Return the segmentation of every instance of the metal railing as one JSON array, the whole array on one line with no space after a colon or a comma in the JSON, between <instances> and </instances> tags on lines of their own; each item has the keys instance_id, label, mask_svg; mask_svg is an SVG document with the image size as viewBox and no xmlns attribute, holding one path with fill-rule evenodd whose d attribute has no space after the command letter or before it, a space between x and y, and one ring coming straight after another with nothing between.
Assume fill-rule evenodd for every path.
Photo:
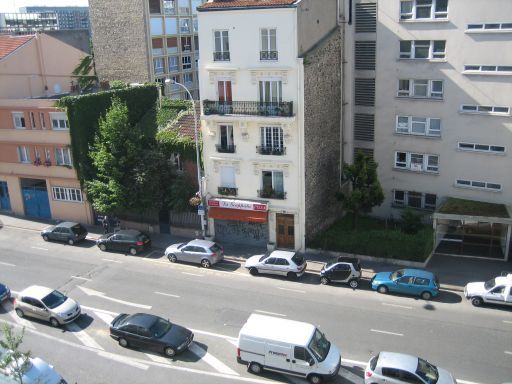
<instances>
[{"instance_id":1,"label":"metal railing","mask_svg":"<svg viewBox=\"0 0 512 384\"><path fill-rule=\"evenodd\" d=\"M216 61L230 61L230 52L228 51L223 51L225 52L220 51L217 51L213 52L213 60Z\"/></svg>"},{"instance_id":2,"label":"metal railing","mask_svg":"<svg viewBox=\"0 0 512 384\"><path fill-rule=\"evenodd\" d=\"M287 192L282 192L276 191L272 189L270 190L265 189L263 190L257 190L259 198L263 198L278 199L282 200L286 199Z\"/></svg>"},{"instance_id":3,"label":"metal railing","mask_svg":"<svg viewBox=\"0 0 512 384\"><path fill-rule=\"evenodd\" d=\"M217 144L216 146L217 152L222 153L235 153L236 147L235 145L227 145Z\"/></svg>"},{"instance_id":4,"label":"metal railing","mask_svg":"<svg viewBox=\"0 0 512 384\"><path fill-rule=\"evenodd\" d=\"M219 195L228 196L237 196L238 189L237 188L227 187L218 187L218 193Z\"/></svg>"},{"instance_id":5,"label":"metal railing","mask_svg":"<svg viewBox=\"0 0 512 384\"><path fill-rule=\"evenodd\" d=\"M286 148L284 147L279 148L279 147L260 146L256 146L256 150L258 154L265 155L272 155L281 156L286 154Z\"/></svg>"},{"instance_id":6,"label":"metal railing","mask_svg":"<svg viewBox=\"0 0 512 384\"><path fill-rule=\"evenodd\" d=\"M269 60L274 61L278 60L278 51L260 51L260 60Z\"/></svg>"},{"instance_id":7,"label":"metal railing","mask_svg":"<svg viewBox=\"0 0 512 384\"><path fill-rule=\"evenodd\" d=\"M269 102L247 101L232 101L228 102L224 101L203 100L203 110L205 115L213 115L217 114L222 115L226 114L239 115L264 116L272 116L289 117L293 116L293 102Z\"/></svg>"}]
</instances>

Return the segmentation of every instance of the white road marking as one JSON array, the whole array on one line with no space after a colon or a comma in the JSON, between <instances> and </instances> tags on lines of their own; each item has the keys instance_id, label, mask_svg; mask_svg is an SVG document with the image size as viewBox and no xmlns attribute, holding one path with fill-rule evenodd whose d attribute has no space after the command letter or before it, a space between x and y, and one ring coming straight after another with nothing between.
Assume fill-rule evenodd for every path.
<instances>
[{"instance_id":1,"label":"white road marking","mask_svg":"<svg viewBox=\"0 0 512 384\"><path fill-rule=\"evenodd\" d=\"M0 262L0 265L8 266L13 267L17 266L14 264L4 262Z\"/></svg>"},{"instance_id":2,"label":"white road marking","mask_svg":"<svg viewBox=\"0 0 512 384\"><path fill-rule=\"evenodd\" d=\"M91 281L91 279L80 276L78 276L72 275L71 278L78 279L86 281Z\"/></svg>"},{"instance_id":3,"label":"white road marking","mask_svg":"<svg viewBox=\"0 0 512 384\"><path fill-rule=\"evenodd\" d=\"M126 357L102 351L98 353L98 356L103 357L108 359L135 367L140 369L147 370L149 367L149 365L139 363L130 358L126 358Z\"/></svg>"},{"instance_id":4,"label":"white road marking","mask_svg":"<svg viewBox=\"0 0 512 384\"><path fill-rule=\"evenodd\" d=\"M172 297L176 298L180 298L180 296L172 294L160 292L155 291L154 293L160 295Z\"/></svg>"},{"instance_id":5,"label":"white road marking","mask_svg":"<svg viewBox=\"0 0 512 384\"><path fill-rule=\"evenodd\" d=\"M134 260L145 262L157 263L159 264L166 265L169 267L178 269L192 269L197 270L197 266L181 264L176 265L175 263L171 263L167 261L163 261L152 259L145 258L136 259ZM253 279L253 276L247 273L235 271L231 272L231 271L220 270L217 266L215 269L210 269L209 272L213 272L221 274L227 274L231 276L235 275Z\"/></svg>"},{"instance_id":6,"label":"white road marking","mask_svg":"<svg viewBox=\"0 0 512 384\"><path fill-rule=\"evenodd\" d=\"M168 362L170 361L162 356L155 355L150 353L145 353L145 355L153 361L160 363L166 364L170 363Z\"/></svg>"},{"instance_id":7,"label":"white road marking","mask_svg":"<svg viewBox=\"0 0 512 384\"><path fill-rule=\"evenodd\" d=\"M370 331L378 333L381 333L391 335L400 336L404 336L404 335L400 333L396 333L387 331L372 329Z\"/></svg>"},{"instance_id":8,"label":"white road marking","mask_svg":"<svg viewBox=\"0 0 512 384\"><path fill-rule=\"evenodd\" d=\"M187 275L191 275L196 276L203 277L204 275L192 273L186 272L180 272L183 274Z\"/></svg>"},{"instance_id":9,"label":"white road marking","mask_svg":"<svg viewBox=\"0 0 512 384\"><path fill-rule=\"evenodd\" d=\"M402 308L407 309L413 309L412 307L408 306L401 305L395 304L386 303L382 303L382 305L386 306Z\"/></svg>"},{"instance_id":10,"label":"white road marking","mask_svg":"<svg viewBox=\"0 0 512 384\"><path fill-rule=\"evenodd\" d=\"M238 340L227 339L227 341L236 347L238 347Z\"/></svg>"},{"instance_id":11,"label":"white road marking","mask_svg":"<svg viewBox=\"0 0 512 384\"><path fill-rule=\"evenodd\" d=\"M260 313L265 314L278 316L285 317L288 315L277 313L264 311L262 310L256 310L254 311Z\"/></svg>"},{"instance_id":12,"label":"white road marking","mask_svg":"<svg viewBox=\"0 0 512 384\"><path fill-rule=\"evenodd\" d=\"M84 309L91 310L97 313L99 312L100 313L108 314L114 317L118 315L119 313L114 312L102 309L95 308L82 305L81 304L81 308Z\"/></svg>"},{"instance_id":13,"label":"white road marking","mask_svg":"<svg viewBox=\"0 0 512 384\"><path fill-rule=\"evenodd\" d=\"M279 287L277 288L283 290L287 291L291 291L299 293L306 293L306 292L302 290L291 289L289 288Z\"/></svg>"},{"instance_id":14,"label":"white road marking","mask_svg":"<svg viewBox=\"0 0 512 384\"><path fill-rule=\"evenodd\" d=\"M214 333L206 331L199 330L195 329L189 329L194 333L201 334L211 336L225 339L229 341L230 340L238 341L237 340L239 339L237 337L233 337L225 335Z\"/></svg>"},{"instance_id":15,"label":"white road marking","mask_svg":"<svg viewBox=\"0 0 512 384\"><path fill-rule=\"evenodd\" d=\"M504 320L503 321L503 322L508 324L512 324L512 321Z\"/></svg>"},{"instance_id":16,"label":"white road marking","mask_svg":"<svg viewBox=\"0 0 512 384\"><path fill-rule=\"evenodd\" d=\"M34 246L31 246L32 249L36 249L48 251L48 249L46 248Z\"/></svg>"},{"instance_id":17,"label":"white road marking","mask_svg":"<svg viewBox=\"0 0 512 384\"><path fill-rule=\"evenodd\" d=\"M197 345L194 341L189 347L189 350L196 355L213 368L219 372L230 375L234 375L239 376L239 374L230 368L212 355L202 348Z\"/></svg>"},{"instance_id":18,"label":"white road marking","mask_svg":"<svg viewBox=\"0 0 512 384\"><path fill-rule=\"evenodd\" d=\"M364 383L364 379L361 377L353 373L342 367L341 367L339 371L339 375L340 375L345 379L346 379L352 383L362 384Z\"/></svg>"},{"instance_id":19,"label":"white road marking","mask_svg":"<svg viewBox=\"0 0 512 384\"><path fill-rule=\"evenodd\" d=\"M457 379L457 381L456 379L457 383L462 384L478 384L480 383L469 381Z\"/></svg>"},{"instance_id":20,"label":"white road marking","mask_svg":"<svg viewBox=\"0 0 512 384\"><path fill-rule=\"evenodd\" d=\"M85 345L95 349L104 350L97 342L75 323L70 323L65 326L67 330L71 332L74 335Z\"/></svg>"},{"instance_id":21,"label":"white road marking","mask_svg":"<svg viewBox=\"0 0 512 384\"><path fill-rule=\"evenodd\" d=\"M13 310L13 306L11 302L9 301L5 301L7 302L2 303L2 305L5 311L8 312L12 319L18 324L27 328L34 329L35 329L35 327L31 322L19 317Z\"/></svg>"},{"instance_id":22,"label":"white road marking","mask_svg":"<svg viewBox=\"0 0 512 384\"><path fill-rule=\"evenodd\" d=\"M116 317L105 313L99 312L95 312L95 315L105 322L108 325L110 325L114 319Z\"/></svg>"},{"instance_id":23,"label":"white road marking","mask_svg":"<svg viewBox=\"0 0 512 384\"><path fill-rule=\"evenodd\" d=\"M342 358L341 360L342 362L354 365L362 366L366 366L367 364L367 362L353 360L347 359Z\"/></svg>"},{"instance_id":24,"label":"white road marking","mask_svg":"<svg viewBox=\"0 0 512 384\"><path fill-rule=\"evenodd\" d=\"M103 258L102 260L110 262L119 263L123 263L120 261L111 259Z\"/></svg>"},{"instance_id":25,"label":"white road marking","mask_svg":"<svg viewBox=\"0 0 512 384\"><path fill-rule=\"evenodd\" d=\"M504 351L505 355L506 354L512 355L512 352L510 351Z\"/></svg>"},{"instance_id":26,"label":"white road marking","mask_svg":"<svg viewBox=\"0 0 512 384\"><path fill-rule=\"evenodd\" d=\"M91 289L80 286L76 286L88 295L92 296L96 296L115 302L139 308L147 309L151 309L151 306L135 303L109 297L104 294L106 293L101 292Z\"/></svg>"}]
</instances>

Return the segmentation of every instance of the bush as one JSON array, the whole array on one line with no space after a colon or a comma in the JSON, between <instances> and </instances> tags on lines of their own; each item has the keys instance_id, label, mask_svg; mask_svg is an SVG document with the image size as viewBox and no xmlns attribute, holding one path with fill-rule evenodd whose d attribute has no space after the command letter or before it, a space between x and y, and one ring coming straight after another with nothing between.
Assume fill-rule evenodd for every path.
<instances>
[{"instance_id":1,"label":"bush","mask_svg":"<svg viewBox=\"0 0 512 384\"><path fill-rule=\"evenodd\" d=\"M422 228L421 215L417 214L410 208L405 208L401 213L401 229L403 233L410 234L416 234Z\"/></svg>"}]
</instances>

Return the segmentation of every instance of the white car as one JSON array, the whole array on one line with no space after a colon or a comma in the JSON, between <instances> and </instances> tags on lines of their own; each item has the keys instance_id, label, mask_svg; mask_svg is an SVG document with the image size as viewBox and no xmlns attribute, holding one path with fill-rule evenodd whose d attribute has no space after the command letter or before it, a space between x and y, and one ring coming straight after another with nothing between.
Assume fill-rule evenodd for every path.
<instances>
[{"instance_id":1,"label":"white car","mask_svg":"<svg viewBox=\"0 0 512 384\"><path fill-rule=\"evenodd\" d=\"M266 254L253 256L248 259L245 264L245 268L247 268L252 275L256 275L260 273L267 274L272 274L286 276L289 278L296 278L302 276L306 269L306 262L305 257L294 252L277 250Z\"/></svg>"},{"instance_id":2,"label":"white car","mask_svg":"<svg viewBox=\"0 0 512 384\"><path fill-rule=\"evenodd\" d=\"M458 384L451 373L444 369L437 367L425 360L414 356L400 353L388 352L381 352L370 359L366 367L364 376L365 384L428 384L432 383L441 384Z\"/></svg>"},{"instance_id":3,"label":"white car","mask_svg":"<svg viewBox=\"0 0 512 384\"><path fill-rule=\"evenodd\" d=\"M22 380L24 384L68 384L56 370L55 370L53 366L37 357L35 358L30 358L25 365L23 371ZM6 383L10 383L8 377L12 379L12 383L18 383L18 381L13 378L13 367L12 364L0 370L0 382L4 383L4 376ZM3 360L4 355L10 353L11 351L0 348L0 360Z\"/></svg>"},{"instance_id":4,"label":"white car","mask_svg":"<svg viewBox=\"0 0 512 384\"><path fill-rule=\"evenodd\" d=\"M484 303L488 303L504 305L512 305L512 273L508 273L485 282L471 282L466 285L464 289L464 296L475 306L479 306Z\"/></svg>"}]
</instances>

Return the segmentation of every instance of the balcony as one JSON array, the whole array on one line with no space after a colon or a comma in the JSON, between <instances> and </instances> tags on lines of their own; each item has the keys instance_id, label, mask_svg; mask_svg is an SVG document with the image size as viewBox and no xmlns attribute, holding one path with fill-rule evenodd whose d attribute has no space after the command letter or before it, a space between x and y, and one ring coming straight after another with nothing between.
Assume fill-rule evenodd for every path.
<instances>
[{"instance_id":1,"label":"balcony","mask_svg":"<svg viewBox=\"0 0 512 384\"><path fill-rule=\"evenodd\" d=\"M230 53L229 51L225 52L215 51L217 52L213 52L213 60L216 61L230 61Z\"/></svg>"},{"instance_id":2,"label":"balcony","mask_svg":"<svg viewBox=\"0 0 512 384\"><path fill-rule=\"evenodd\" d=\"M286 148L284 147L279 148L275 147L261 146L257 146L256 149L257 153L263 155L270 155L281 156L286 154Z\"/></svg>"},{"instance_id":3,"label":"balcony","mask_svg":"<svg viewBox=\"0 0 512 384\"><path fill-rule=\"evenodd\" d=\"M204 115L216 115L214 114L222 115L226 114L237 115L264 116L289 117L293 117L293 102L269 102L247 101L236 101L226 102L220 101L204 100L203 105Z\"/></svg>"},{"instance_id":4,"label":"balcony","mask_svg":"<svg viewBox=\"0 0 512 384\"><path fill-rule=\"evenodd\" d=\"M228 196L237 196L237 192L238 190L237 188L227 187L218 187L218 193L219 195Z\"/></svg>"},{"instance_id":5,"label":"balcony","mask_svg":"<svg viewBox=\"0 0 512 384\"><path fill-rule=\"evenodd\" d=\"M235 153L236 147L235 145L227 145L217 144L216 146L217 152L222 153Z\"/></svg>"},{"instance_id":6,"label":"balcony","mask_svg":"<svg viewBox=\"0 0 512 384\"><path fill-rule=\"evenodd\" d=\"M277 61L278 59L278 51L260 51L260 60L263 61Z\"/></svg>"},{"instance_id":7,"label":"balcony","mask_svg":"<svg viewBox=\"0 0 512 384\"><path fill-rule=\"evenodd\" d=\"M269 189L265 188L264 190L258 190L258 196L261 198L277 199L282 200L286 199L286 192L275 191L274 189Z\"/></svg>"}]
</instances>

